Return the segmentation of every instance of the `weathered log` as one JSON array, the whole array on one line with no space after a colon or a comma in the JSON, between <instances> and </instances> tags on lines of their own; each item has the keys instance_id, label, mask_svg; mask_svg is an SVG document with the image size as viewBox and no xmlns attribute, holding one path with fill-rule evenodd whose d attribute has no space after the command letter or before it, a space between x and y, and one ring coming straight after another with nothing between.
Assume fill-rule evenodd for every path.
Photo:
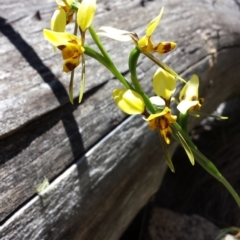
<instances>
[{"instance_id":1,"label":"weathered log","mask_svg":"<svg viewBox=\"0 0 240 240\"><path fill-rule=\"evenodd\" d=\"M61 61L60 53L52 53L52 47L42 38L42 28L48 27L51 15L56 6L54 2L43 1L36 3L32 1L23 2L1 3L3 11L0 21L1 58L5 68L1 68L0 97L1 120L0 125L0 203L0 235L2 239L118 239L132 218L158 188L165 168L161 147L156 134L149 132L140 117L127 117L117 109L110 97L113 89L120 86L104 68L91 59L87 59L87 77L86 90L83 103L70 106L67 93L69 77L61 72ZM176 0L145 3L146 7L141 7L139 1L126 1L122 2L105 0L99 3L97 16L94 22L96 29L103 25L108 25L137 32L141 37L144 33L146 24L159 12L161 6L166 6L160 29L155 33L154 38L163 40L175 40L178 44L178 48L163 59L178 72L187 78L193 73L199 74L201 81L201 92L207 103L203 110L209 112L215 108L218 103L240 89L239 74L239 52L240 28L238 24L239 10L236 1L210 1L197 2L188 0L180 2ZM127 53L133 46L129 43L121 45L108 39L102 39L120 70L128 77ZM148 59L140 58L138 73L141 77L144 89L151 94L151 77L157 68ZM36 195L36 188L45 177L51 181L50 186L40 195ZM75 97L77 98L78 86L76 86ZM81 78L77 71L76 80ZM176 147L173 143L170 152ZM92 40L86 39L90 45Z\"/></svg>"}]
</instances>

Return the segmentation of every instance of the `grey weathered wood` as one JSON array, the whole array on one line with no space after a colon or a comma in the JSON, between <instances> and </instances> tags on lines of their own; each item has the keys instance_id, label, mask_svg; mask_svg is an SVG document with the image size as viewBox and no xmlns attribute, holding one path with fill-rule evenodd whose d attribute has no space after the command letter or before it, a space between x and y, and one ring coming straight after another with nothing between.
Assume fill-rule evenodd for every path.
<instances>
[{"instance_id":1,"label":"grey weathered wood","mask_svg":"<svg viewBox=\"0 0 240 240\"><path fill-rule=\"evenodd\" d=\"M160 147L157 137L140 125L138 117L121 125L126 128L126 133L119 128L120 141L113 141L112 130L126 118L115 106L111 99L111 91L120 85L112 79L111 75L91 59L87 63L87 75L86 92L83 104L70 106L66 90L69 80L66 74L61 73L61 59L59 53L54 54L50 45L43 39L41 29L49 26L49 20L55 7L54 1L28 2L29 7L23 2L1 3L3 11L0 27L1 58L5 66L1 67L0 96L0 111L1 115L0 130L0 220L3 224L0 233L8 239L19 234L19 239L64 239L89 239L90 234L95 230L96 239L117 239L137 211L157 189L161 179L161 173L155 178L157 174L154 170L164 161L160 152L153 152ZM205 111L211 111L221 101L240 88L239 78L240 28L238 24L240 13L235 1L181 1L150 1L145 8L140 7L139 1L104 1L99 3L98 13L93 26L109 25L138 32L140 36L144 34L146 23L155 16L163 5L165 6L164 16L154 38L164 40L175 40L179 47L172 53L166 56L165 60L178 72L187 77L196 72L201 78L201 93L206 99ZM128 78L127 65L127 56L122 55L131 49L131 43L121 45L108 39L102 39L117 65ZM156 69L149 60L142 58L139 63L139 72L145 89L151 93L151 77ZM36 186L43 181L44 176L53 182L43 197L36 197ZM149 164L145 156L150 146L154 146L151 152L153 164ZM78 167L72 164L87 152L88 160L84 159L77 161ZM136 138L130 138L136 126L140 129ZM123 142L130 148L124 156ZM111 165L104 164L106 159L111 159ZM94 175L94 182L89 174L91 168ZM39 226L36 231L31 220ZM36 17L37 10L40 14L41 20ZM113 154L120 148L118 156ZM75 79L81 79L78 72ZM121 186L123 180L129 183ZM98 147L91 148L100 141ZM54 188L56 181L60 187ZM68 233L74 236L71 238L67 237ZM135 147L141 144L141 150ZM130 154L130 150L134 152L134 157ZM116 206L125 206L121 210ZM145 175L153 172L153 176ZM78 86L74 95L77 96ZM85 192L79 191L79 186ZM144 136L146 141L141 143Z\"/></svg>"},{"instance_id":2,"label":"grey weathered wood","mask_svg":"<svg viewBox=\"0 0 240 240\"><path fill-rule=\"evenodd\" d=\"M101 141L82 158L68 169L59 177L41 194L33 199L9 219L0 229L1 235L1 239L13 239L16 235L18 239L117 239L127 225L132 215L136 214L137 212L153 193L158 186L165 170L165 165L161 158L161 150L157 135L146 131L146 126L142 126L142 119L139 117L131 117L105 138ZM143 156L139 161L139 155ZM116 224L120 227L115 228Z\"/></svg>"}]
</instances>

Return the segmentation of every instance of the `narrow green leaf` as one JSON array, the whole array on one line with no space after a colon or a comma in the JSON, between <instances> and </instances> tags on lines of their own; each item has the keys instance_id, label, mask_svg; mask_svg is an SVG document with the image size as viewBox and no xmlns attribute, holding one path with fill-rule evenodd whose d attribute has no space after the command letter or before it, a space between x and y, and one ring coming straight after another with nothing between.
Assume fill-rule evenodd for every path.
<instances>
[{"instance_id":1,"label":"narrow green leaf","mask_svg":"<svg viewBox=\"0 0 240 240\"><path fill-rule=\"evenodd\" d=\"M84 94L85 84L85 57L83 53L82 58L82 65L81 80L80 86L79 99L79 104L82 100L83 94Z\"/></svg>"},{"instance_id":2,"label":"narrow green leaf","mask_svg":"<svg viewBox=\"0 0 240 240\"><path fill-rule=\"evenodd\" d=\"M228 234L235 235L239 233L240 231L240 229L236 227L229 227L227 228L221 229L218 235L214 240L220 240L224 239L224 237ZM238 238L233 238L236 239L240 239Z\"/></svg>"},{"instance_id":3,"label":"narrow green leaf","mask_svg":"<svg viewBox=\"0 0 240 240\"><path fill-rule=\"evenodd\" d=\"M166 144L163 138L160 133L161 132L157 132L159 133L160 140L163 150L166 161L169 167L172 172L175 172L175 169L170 156L168 152Z\"/></svg>"},{"instance_id":4,"label":"narrow green leaf","mask_svg":"<svg viewBox=\"0 0 240 240\"><path fill-rule=\"evenodd\" d=\"M186 83L186 81L181 77L172 69L167 65L160 60L156 58L151 54L149 53L145 53L144 51L144 54L159 66L166 71L171 74L178 79L183 82Z\"/></svg>"},{"instance_id":5,"label":"narrow green leaf","mask_svg":"<svg viewBox=\"0 0 240 240\"><path fill-rule=\"evenodd\" d=\"M191 149L187 143L184 138L179 131L177 131L174 127L175 133L177 136L187 155L188 155L188 157L192 165L196 164L195 163L194 156Z\"/></svg>"},{"instance_id":6,"label":"narrow green leaf","mask_svg":"<svg viewBox=\"0 0 240 240\"><path fill-rule=\"evenodd\" d=\"M171 125L177 130L176 131L180 132L181 134L187 142L191 149L194 154L196 161L210 174L225 186L226 188L232 196L240 208L240 198L238 195L238 194L231 185L221 174L213 163L199 151L192 141L187 133L183 131L179 125L176 122ZM175 133L175 137L174 134L175 140L177 137Z\"/></svg>"},{"instance_id":7,"label":"narrow green leaf","mask_svg":"<svg viewBox=\"0 0 240 240\"><path fill-rule=\"evenodd\" d=\"M198 111L188 111L189 115L191 115L197 117L209 117L214 118L218 120L226 120L229 118L226 116L220 116L212 114L210 114Z\"/></svg>"}]
</instances>

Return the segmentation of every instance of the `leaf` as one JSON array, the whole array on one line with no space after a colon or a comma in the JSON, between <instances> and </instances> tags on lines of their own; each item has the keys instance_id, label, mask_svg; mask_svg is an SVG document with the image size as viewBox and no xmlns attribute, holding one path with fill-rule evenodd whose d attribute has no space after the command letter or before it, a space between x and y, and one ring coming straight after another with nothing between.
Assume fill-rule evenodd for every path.
<instances>
[{"instance_id":1,"label":"leaf","mask_svg":"<svg viewBox=\"0 0 240 240\"><path fill-rule=\"evenodd\" d=\"M159 133L160 140L163 150L165 158L169 167L172 172L175 172L175 169L170 156L168 152L166 144L163 138L160 133L161 132L157 132Z\"/></svg>"},{"instance_id":2,"label":"leaf","mask_svg":"<svg viewBox=\"0 0 240 240\"><path fill-rule=\"evenodd\" d=\"M199 111L189 111L188 114L196 117L205 117L214 118L218 120L226 120L229 118L226 116L222 116L211 114L206 113Z\"/></svg>"},{"instance_id":3,"label":"leaf","mask_svg":"<svg viewBox=\"0 0 240 240\"><path fill-rule=\"evenodd\" d=\"M154 57L153 55L146 52L143 52L143 54L144 54L159 66L166 71L171 74L178 79L183 82L186 83L186 81L181 77L172 69L160 60Z\"/></svg>"},{"instance_id":4,"label":"leaf","mask_svg":"<svg viewBox=\"0 0 240 240\"><path fill-rule=\"evenodd\" d=\"M175 134L176 134L178 138L186 153L187 154L190 161L193 166L195 163L194 156L191 150L191 149L187 143L184 138L179 131L175 130Z\"/></svg>"}]
</instances>

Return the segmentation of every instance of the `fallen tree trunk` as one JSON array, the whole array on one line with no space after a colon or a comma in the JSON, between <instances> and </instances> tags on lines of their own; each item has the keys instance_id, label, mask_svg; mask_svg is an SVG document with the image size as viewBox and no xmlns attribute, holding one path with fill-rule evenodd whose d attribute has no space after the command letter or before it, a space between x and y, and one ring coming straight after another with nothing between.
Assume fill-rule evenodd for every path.
<instances>
[{"instance_id":1,"label":"fallen tree trunk","mask_svg":"<svg viewBox=\"0 0 240 240\"><path fill-rule=\"evenodd\" d=\"M61 72L61 60L60 53L52 53L52 47L43 39L42 28L48 28L51 15L56 7L54 2L43 1L36 3L28 0L28 8L25 1L1 4L4 11L0 20L0 40L2 44L1 57L5 67L1 69L0 96L1 122L0 131L0 235L2 239L118 239L133 217L158 188L166 167L158 137L155 132L150 132L140 117L127 117L117 109L111 98L111 91L119 85L106 70L91 59L87 59L87 75L86 92L82 104L69 105L67 90L69 77ZM169 40L178 42L178 48L163 58L165 62L187 79L194 73L198 74L201 80L200 95L204 97L206 103L202 111L210 112L222 101L240 89L239 75L240 31L238 20L240 13L237 1L207 1L198 2L189 0L180 2L176 0L146 3L143 8L138 1L126 1L122 2L105 0L99 3L97 16L94 22L96 29L103 25L107 25L137 32L139 36L143 35L148 22L159 13L160 7L165 6L164 16L154 38L164 41ZM133 46L129 43L121 45L108 39L102 39L121 71L129 78L127 64L127 53ZM140 58L138 72L145 90L151 93L151 79L156 68L148 59ZM38 195L35 188L43 181L44 177L50 180L50 186ZM176 147L173 143L169 150L173 152ZM76 73L76 79L80 79L80 74ZM77 99L78 86L74 94ZM196 124L196 119L190 125ZM86 40L91 45L91 40Z\"/></svg>"}]
</instances>

